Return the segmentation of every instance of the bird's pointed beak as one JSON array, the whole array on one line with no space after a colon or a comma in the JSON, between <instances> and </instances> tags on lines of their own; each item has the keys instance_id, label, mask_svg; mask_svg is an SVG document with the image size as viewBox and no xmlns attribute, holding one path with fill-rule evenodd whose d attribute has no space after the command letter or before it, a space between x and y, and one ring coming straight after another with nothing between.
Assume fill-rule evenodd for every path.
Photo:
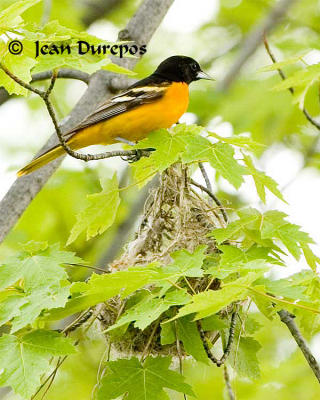
<instances>
[{"instance_id":1,"label":"bird's pointed beak","mask_svg":"<svg viewBox=\"0 0 320 400\"><path fill-rule=\"evenodd\" d=\"M197 76L196 74L197 79L203 79L215 81L215 79L203 71L201 69L197 74Z\"/></svg>"}]
</instances>

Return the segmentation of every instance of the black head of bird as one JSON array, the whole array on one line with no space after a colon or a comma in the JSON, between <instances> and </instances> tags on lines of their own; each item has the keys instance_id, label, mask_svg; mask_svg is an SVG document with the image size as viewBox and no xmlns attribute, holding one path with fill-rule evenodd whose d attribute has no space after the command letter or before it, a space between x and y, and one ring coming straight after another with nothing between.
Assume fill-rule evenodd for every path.
<instances>
[{"instance_id":1,"label":"black head of bird","mask_svg":"<svg viewBox=\"0 0 320 400\"><path fill-rule=\"evenodd\" d=\"M201 70L200 64L191 57L183 56L173 56L166 59L162 62L160 64L156 70L152 75L169 80L175 82L184 82L188 84L194 81L201 79L215 80L207 74Z\"/></svg>"}]
</instances>

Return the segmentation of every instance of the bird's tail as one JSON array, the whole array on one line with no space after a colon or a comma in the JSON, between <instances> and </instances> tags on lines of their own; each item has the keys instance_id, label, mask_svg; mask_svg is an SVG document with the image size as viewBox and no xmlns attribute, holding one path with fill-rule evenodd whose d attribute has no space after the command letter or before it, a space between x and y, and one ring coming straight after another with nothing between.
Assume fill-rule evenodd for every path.
<instances>
[{"instance_id":1,"label":"bird's tail","mask_svg":"<svg viewBox=\"0 0 320 400\"><path fill-rule=\"evenodd\" d=\"M28 164L25 167L18 171L17 175L20 177L26 175L43 166L64 154L64 150L62 146L58 145L57 145L38 157Z\"/></svg>"}]
</instances>

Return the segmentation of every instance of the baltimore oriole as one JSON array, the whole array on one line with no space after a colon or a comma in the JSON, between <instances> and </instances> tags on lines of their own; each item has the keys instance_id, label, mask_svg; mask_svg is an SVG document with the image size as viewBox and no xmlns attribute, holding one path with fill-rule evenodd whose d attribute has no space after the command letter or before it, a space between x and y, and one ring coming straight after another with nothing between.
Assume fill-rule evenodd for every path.
<instances>
[{"instance_id":1,"label":"baltimore oriole","mask_svg":"<svg viewBox=\"0 0 320 400\"><path fill-rule=\"evenodd\" d=\"M200 66L194 59L184 56L172 56L163 61L151 75L130 86L127 90L107 100L77 126L69 132L64 133L68 146L74 150L80 149L91 145L102 144L108 145L118 142L135 142L144 138L152 131L162 128L168 128L178 121L181 116L186 112L189 101L189 94L188 85L193 81L212 78L201 70ZM57 145L35 159L18 172L18 176L26 175L64 154L63 146Z\"/></svg>"}]
</instances>

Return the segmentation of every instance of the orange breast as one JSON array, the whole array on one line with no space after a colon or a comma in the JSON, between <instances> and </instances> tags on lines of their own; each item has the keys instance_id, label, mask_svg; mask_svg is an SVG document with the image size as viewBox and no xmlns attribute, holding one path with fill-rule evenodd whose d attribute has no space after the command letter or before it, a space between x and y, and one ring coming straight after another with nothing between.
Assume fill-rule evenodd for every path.
<instances>
[{"instance_id":1,"label":"orange breast","mask_svg":"<svg viewBox=\"0 0 320 400\"><path fill-rule=\"evenodd\" d=\"M187 83L174 82L166 91L165 95L160 99L149 104L143 105L105 121L84 129L80 132L74 135L72 142L74 148L80 148L95 144L110 144L114 143L117 136L134 142L143 139L152 131L162 128L168 128L178 121L181 116L185 113L188 107L189 99L189 92Z\"/></svg>"}]
</instances>

